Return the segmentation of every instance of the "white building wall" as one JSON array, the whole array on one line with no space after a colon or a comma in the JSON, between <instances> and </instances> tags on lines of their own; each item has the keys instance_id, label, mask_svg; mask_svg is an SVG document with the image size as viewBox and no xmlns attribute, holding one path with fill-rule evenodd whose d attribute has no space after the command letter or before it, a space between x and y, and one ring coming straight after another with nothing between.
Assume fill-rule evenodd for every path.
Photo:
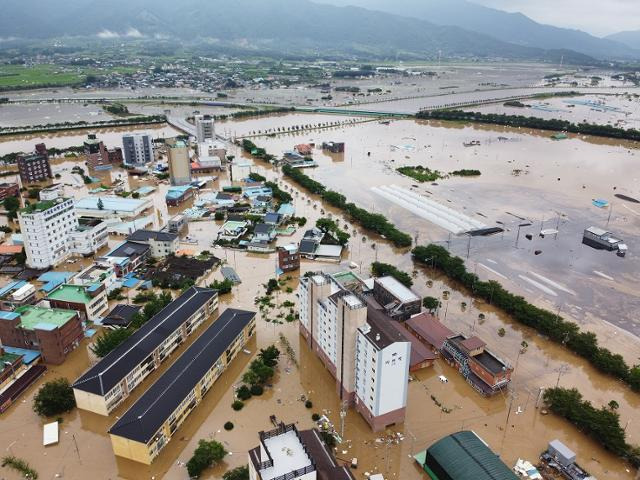
<instances>
[{"instance_id":1,"label":"white building wall","mask_svg":"<svg viewBox=\"0 0 640 480\"><path fill-rule=\"evenodd\" d=\"M298 310L300 323L304 326L308 332L310 328L310 317L309 304L311 300L311 293L310 280L307 278L301 278L298 290L298 295L299 305Z\"/></svg>"},{"instance_id":2,"label":"white building wall","mask_svg":"<svg viewBox=\"0 0 640 480\"><path fill-rule=\"evenodd\" d=\"M407 399L410 356L410 342L396 342L380 350L366 337L368 326L358 329L356 352L356 394L374 416L379 416L406 407Z\"/></svg>"},{"instance_id":3,"label":"white building wall","mask_svg":"<svg viewBox=\"0 0 640 480\"><path fill-rule=\"evenodd\" d=\"M77 230L71 233L71 237L74 253L81 255L90 255L95 253L108 244L108 227L106 223L102 222L94 227L83 231Z\"/></svg>"},{"instance_id":4,"label":"white building wall","mask_svg":"<svg viewBox=\"0 0 640 480\"><path fill-rule=\"evenodd\" d=\"M32 268L41 269L58 265L73 253L73 242L70 235L78 226L73 200L68 199L43 212L25 213L19 213L18 216L21 232L23 234L25 250L27 258L27 265Z\"/></svg>"},{"instance_id":5,"label":"white building wall","mask_svg":"<svg viewBox=\"0 0 640 480\"><path fill-rule=\"evenodd\" d=\"M89 321L93 321L106 315L109 311L108 306L107 292L106 289L103 291L94 298L91 301L87 306L87 318Z\"/></svg>"},{"instance_id":6,"label":"white building wall","mask_svg":"<svg viewBox=\"0 0 640 480\"><path fill-rule=\"evenodd\" d=\"M150 239L149 244L151 251L151 256L154 258L162 258L166 257L170 254L175 254L178 248L179 244L179 239L177 238L172 241L158 241L154 239Z\"/></svg>"},{"instance_id":7,"label":"white building wall","mask_svg":"<svg viewBox=\"0 0 640 480\"><path fill-rule=\"evenodd\" d=\"M375 401L374 408L372 412L375 416L383 415L390 412L406 407L407 399L409 367L410 361L410 342L395 342L382 350L378 356L376 364L376 372L377 376L374 388L375 395L374 396Z\"/></svg>"},{"instance_id":8,"label":"white building wall","mask_svg":"<svg viewBox=\"0 0 640 480\"><path fill-rule=\"evenodd\" d=\"M196 134L198 143L202 143L209 139L215 139L215 125L213 117L209 116L206 119L204 115L195 115Z\"/></svg>"},{"instance_id":9,"label":"white building wall","mask_svg":"<svg viewBox=\"0 0 640 480\"><path fill-rule=\"evenodd\" d=\"M337 334L336 330L337 314L337 306L331 300L325 299L321 299L316 303L318 324L317 327L318 337L316 341L330 361L335 365L337 360Z\"/></svg>"}]
</instances>

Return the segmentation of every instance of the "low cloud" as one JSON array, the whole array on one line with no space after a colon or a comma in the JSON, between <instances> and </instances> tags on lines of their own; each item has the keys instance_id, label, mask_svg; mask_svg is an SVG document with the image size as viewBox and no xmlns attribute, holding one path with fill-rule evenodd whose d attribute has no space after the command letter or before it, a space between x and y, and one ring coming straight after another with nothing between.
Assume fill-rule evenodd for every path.
<instances>
[{"instance_id":1,"label":"low cloud","mask_svg":"<svg viewBox=\"0 0 640 480\"><path fill-rule=\"evenodd\" d=\"M111 30L105 29L98 33L96 37L103 39L130 38L141 38L145 36L136 28L130 28L124 33L119 33Z\"/></svg>"},{"instance_id":2,"label":"low cloud","mask_svg":"<svg viewBox=\"0 0 640 480\"><path fill-rule=\"evenodd\" d=\"M121 36L116 32L111 31L106 29L97 34L98 37L104 39L109 39L118 38Z\"/></svg>"},{"instance_id":3,"label":"low cloud","mask_svg":"<svg viewBox=\"0 0 640 480\"><path fill-rule=\"evenodd\" d=\"M129 28L124 36L126 37L135 38L142 38L144 35L137 29L133 28Z\"/></svg>"}]
</instances>

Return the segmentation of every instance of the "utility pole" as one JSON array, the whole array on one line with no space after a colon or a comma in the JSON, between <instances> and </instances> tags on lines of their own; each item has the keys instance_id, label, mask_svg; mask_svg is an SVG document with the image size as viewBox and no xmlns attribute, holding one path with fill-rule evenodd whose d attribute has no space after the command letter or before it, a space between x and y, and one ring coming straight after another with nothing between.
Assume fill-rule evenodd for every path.
<instances>
[{"instance_id":1,"label":"utility pole","mask_svg":"<svg viewBox=\"0 0 640 480\"><path fill-rule=\"evenodd\" d=\"M570 370L569 369L568 365L564 364L560 366L558 370L558 376L556 384L556 388L560 387L559 386L560 379L562 374L566 373Z\"/></svg>"},{"instance_id":2,"label":"utility pole","mask_svg":"<svg viewBox=\"0 0 640 480\"><path fill-rule=\"evenodd\" d=\"M344 439L344 435L345 419L347 414L346 407L346 401L343 401L341 405L340 417L341 425L341 431L340 433L341 439Z\"/></svg>"},{"instance_id":3,"label":"utility pole","mask_svg":"<svg viewBox=\"0 0 640 480\"><path fill-rule=\"evenodd\" d=\"M78 458L81 464L82 464L78 446L75 435L74 433L72 436L74 443L76 452L78 456Z\"/></svg>"},{"instance_id":4,"label":"utility pole","mask_svg":"<svg viewBox=\"0 0 640 480\"><path fill-rule=\"evenodd\" d=\"M501 447L501 454L502 452L508 427L508 424L510 417L512 409L514 397L516 394L515 392L511 392L510 399L509 407L505 423Z\"/></svg>"},{"instance_id":5,"label":"utility pole","mask_svg":"<svg viewBox=\"0 0 640 480\"><path fill-rule=\"evenodd\" d=\"M414 447L414 444L417 439L416 438L414 434L408 429L407 430L408 434L410 435L412 440L411 441L410 454L413 458Z\"/></svg>"}]
</instances>

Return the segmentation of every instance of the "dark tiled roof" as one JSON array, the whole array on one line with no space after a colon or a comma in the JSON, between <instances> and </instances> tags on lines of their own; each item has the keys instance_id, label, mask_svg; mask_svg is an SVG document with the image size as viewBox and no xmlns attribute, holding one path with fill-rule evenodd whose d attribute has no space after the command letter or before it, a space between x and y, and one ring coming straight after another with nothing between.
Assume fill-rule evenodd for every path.
<instances>
[{"instance_id":1,"label":"dark tiled roof","mask_svg":"<svg viewBox=\"0 0 640 480\"><path fill-rule=\"evenodd\" d=\"M268 223L278 223L280 220L280 215L276 213L267 213L264 217L264 221Z\"/></svg>"},{"instance_id":2,"label":"dark tiled roof","mask_svg":"<svg viewBox=\"0 0 640 480\"><path fill-rule=\"evenodd\" d=\"M338 465L331 451L325 445L321 439L316 429L312 429L299 432L300 437L304 444L308 453L315 463L318 480L355 480L355 478L347 467Z\"/></svg>"},{"instance_id":3,"label":"dark tiled roof","mask_svg":"<svg viewBox=\"0 0 640 480\"><path fill-rule=\"evenodd\" d=\"M492 354L486 351L485 351L480 354L472 357L482 365L486 369L493 374L496 375L503 372L507 370L508 368L503 362Z\"/></svg>"},{"instance_id":4,"label":"dark tiled roof","mask_svg":"<svg viewBox=\"0 0 640 480\"><path fill-rule=\"evenodd\" d=\"M483 340L476 336L471 337L466 339L460 342L460 345L468 351L472 351L486 346L486 344Z\"/></svg>"},{"instance_id":5,"label":"dark tiled roof","mask_svg":"<svg viewBox=\"0 0 640 480\"><path fill-rule=\"evenodd\" d=\"M387 332L383 325L384 319L374 314L381 312L370 309L368 309L367 319L367 323L370 327L369 332L365 335L368 339L377 349L381 350L398 341L405 341L405 339L399 340Z\"/></svg>"},{"instance_id":6,"label":"dark tiled roof","mask_svg":"<svg viewBox=\"0 0 640 480\"><path fill-rule=\"evenodd\" d=\"M141 229L136 231L127 237L127 241L140 242L147 242L152 239L157 241L161 241L168 242L173 241L179 236L173 233Z\"/></svg>"},{"instance_id":7,"label":"dark tiled roof","mask_svg":"<svg viewBox=\"0 0 640 480\"><path fill-rule=\"evenodd\" d=\"M128 326L131 322L134 315L143 307L135 305L118 304L107 314L102 322L103 325L121 326L124 327Z\"/></svg>"},{"instance_id":8,"label":"dark tiled roof","mask_svg":"<svg viewBox=\"0 0 640 480\"><path fill-rule=\"evenodd\" d=\"M175 362L140 398L118 421L108 433L146 444L151 439L166 420L225 352L230 345L255 316L255 312L232 309L227 309Z\"/></svg>"},{"instance_id":9,"label":"dark tiled roof","mask_svg":"<svg viewBox=\"0 0 640 480\"><path fill-rule=\"evenodd\" d=\"M267 234L271 233L274 229L273 225L264 224L260 223L262 224L257 224L254 229L254 233L258 234L259 233L263 234Z\"/></svg>"},{"instance_id":10,"label":"dark tiled roof","mask_svg":"<svg viewBox=\"0 0 640 480\"><path fill-rule=\"evenodd\" d=\"M126 241L123 243L114 250L110 252L105 256L109 257L138 257L143 255L150 250L149 245L134 242Z\"/></svg>"},{"instance_id":11,"label":"dark tiled roof","mask_svg":"<svg viewBox=\"0 0 640 480\"><path fill-rule=\"evenodd\" d=\"M437 318L430 314L425 312L410 318L405 323L409 328L433 346L439 350L441 349L446 339L455 333L449 329L440 322Z\"/></svg>"},{"instance_id":12,"label":"dark tiled roof","mask_svg":"<svg viewBox=\"0 0 640 480\"><path fill-rule=\"evenodd\" d=\"M168 337L174 332L191 316L217 294L215 290L196 287L191 287L147 322L129 338L81 376L73 385L74 388L98 395L105 395L161 344Z\"/></svg>"},{"instance_id":13,"label":"dark tiled roof","mask_svg":"<svg viewBox=\"0 0 640 480\"><path fill-rule=\"evenodd\" d=\"M301 240L299 248L299 252L302 254L314 254L318 246L318 242L317 242L313 240Z\"/></svg>"},{"instance_id":14,"label":"dark tiled roof","mask_svg":"<svg viewBox=\"0 0 640 480\"><path fill-rule=\"evenodd\" d=\"M381 311L369 308L367 320L369 324L375 323L376 327L384 331L387 336L397 342L411 342L411 347L410 366L413 367L422 363L428 360L434 360L438 357L413 335L399 322L388 317Z\"/></svg>"}]
</instances>

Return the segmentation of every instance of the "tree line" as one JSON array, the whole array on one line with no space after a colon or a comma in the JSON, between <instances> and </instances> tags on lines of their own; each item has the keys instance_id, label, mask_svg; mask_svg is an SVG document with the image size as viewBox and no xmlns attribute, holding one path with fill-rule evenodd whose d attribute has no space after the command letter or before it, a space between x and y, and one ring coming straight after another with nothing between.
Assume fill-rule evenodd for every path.
<instances>
[{"instance_id":1,"label":"tree line","mask_svg":"<svg viewBox=\"0 0 640 480\"><path fill-rule=\"evenodd\" d=\"M139 311L134 314L132 321L128 328L124 328L112 330L105 330L96 340L94 345L89 348L100 358L105 356L126 340L149 320L158 313L172 301L171 293L167 292L163 292L159 296L152 292L144 296L144 300L140 297L141 300L146 302L145 306Z\"/></svg>"},{"instance_id":2,"label":"tree line","mask_svg":"<svg viewBox=\"0 0 640 480\"><path fill-rule=\"evenodd\" d=\"M531 304L521 296L516 295L508 291L495 281L481 281L476 274L468 272L462 258L451 256L445 248L431 244L427 246L419 246L413 249L412 256L416 262L440 270L450 278L462 284L476 296L496 306L524 325L533 328L553 341L565 346L578 355L584 358L601 372L622 380L635 391L640 391L640 365L629 366L621 355L612 352L604 347L600 347L596 336L593 332L582 331L577 324L566 320L554 313Z\"/></svg>"},{"instance_id":3,"label":"tree line","mask_svg":"<svg viewBox=\"0 0 640 480\"><path fill-rule=\"evenodd\" d=\"M72 122L64 122L45 124L16 127L8 127L0 128L0 135L5 135L19 133L35 133L43 131L55 130L73 129L91 127L118 126L123 126L139 124L144 124L163 123L167 121L165 115L149 115L147 116L139 116L101 121L91 122L84 121Z\"/></svg>"},{"instance_id":4,"label":"tree line","mask_svg":"<svg viewBox=\"0 0 640 480\"><path fill-rule=\"evenodd\" d=\"M606 449L619 456L628 460L636 467L640 467L640 448L630 445L626 441L625 431L620 424L619 414L615 411L618 407L617 402L611 401L608 406L596 408L588 401L584 401L581 395L577 389L552 388L546 390L544 394L544 400L551 411L571 422L581 431L592 438Z\"/></svg>"},{"instance_id":5,"label":"tree line","mask_svg":"<svg viewBox=\"0 0 640 480\"><path fill-rule=\"evenodd\" d=\"M283 174L291 179L311 193L320 195L327 203L345 212L348 216L365 229L370 230L382 236L390 241L397 247L409 247L412 243L412 239L410 235L397 229L386 217L380 214L372 213L364 209L358 207L353 203L347 201L345 196L331 190L327 190L325 186L309 177L300 170L287 165L283 165L282 170Z\"/></svg>"},{"instance_id":6,"label":"tree line","mask_svg":"<svg viewBox=\"0 0 640 480\"><path fill-rule=\"evenodd\" d=\"M554 131L560 131L611 138L636 141L640 141L640 130L634 129L625 129L611 126L586 123L576 124L566 120L554 119L544 119L536 117L528 117L520 115L513 115L473 112L468 112L460 110L435 110L431 111L421 111L415 115L417 119L431 119L440 120L473 122L500 125L512 127L521 127Z\"/></svg>"}]
</instances>

